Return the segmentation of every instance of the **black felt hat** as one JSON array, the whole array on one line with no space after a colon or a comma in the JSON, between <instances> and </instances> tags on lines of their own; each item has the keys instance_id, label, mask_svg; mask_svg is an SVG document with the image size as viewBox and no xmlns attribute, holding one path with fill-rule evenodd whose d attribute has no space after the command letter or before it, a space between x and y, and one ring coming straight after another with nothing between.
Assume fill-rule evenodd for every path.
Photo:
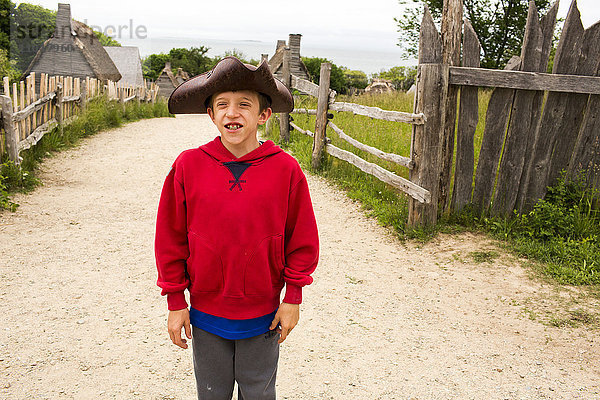
<instances>
[{"instance_id":1,"label":"black felt hat","mask_svg":"<svg viewBox=\"0 0 600 400\"><path fill-rule=\"evenodd\" d=\"M206 113L207 109L205 102L211 95L228 91L243 90L251 90L262 93L270 98L272 112L291 112L294 106L291 92L285 85L273 76L266 61L262 62L258 67L242 63L239 59L230 56L223 59L210 71L192 78L178 86L172 93L168 101L169 112L173 114L183 114Z\"/></svg>"}]
</instances>

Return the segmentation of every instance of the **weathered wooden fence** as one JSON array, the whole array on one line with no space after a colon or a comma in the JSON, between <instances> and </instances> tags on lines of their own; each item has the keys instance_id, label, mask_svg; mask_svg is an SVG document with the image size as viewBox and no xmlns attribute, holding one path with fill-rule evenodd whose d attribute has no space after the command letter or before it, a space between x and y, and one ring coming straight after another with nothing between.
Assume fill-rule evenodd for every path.
<instances>
[{"instance_id":1,"label":"weathered wooden fence","mask_svg":"<svg viewBox=\"0 0 600 400\"><path fill-rule=\"evenodd\" d=\"M424 124L424 115L385 110L375 107L369 107L352 103L335 102L336 92L330 89L330 83L331 63L325 63L321 64L319 85L292 75L289 70L289 52L286 48L284 53L283 72L283 82L293 88L317 98L317 110L294 110L293 113L306 113L316 116L315 133L304 129L289 121L289 114L279 114L280 134L283 141L289 140L289 126L303 134L313 137L313 145L312 164L313 168L319 168L324 152L332 156L350 163L363 171L404 192L420 203L428 203L431 199L429 191L404 178L397 175L348 151L339 148L330 143L326 136L326 128L329 127L335 131L341 139L349 143L353 146L384 160L390 161L406 167L410 169L415 168L411 158L385 152L357 141L345 133L330 120L328 111L348 112L373 118L412 124L418 126Z\"/></svg>"},{"instance_id":2,"label":"weathered wooden fence","mask_svg":"<svg viewBox=\"0 0 600 400\"><path fill-rule=\"evenodd\" d=\"M556 21L558 2L540 19L534 2L530 1L527 23L520 57L514 57L504 70L488 70L479 68L480 47L478 39L469 21L465 21L462 35L462 0L445 0L441 35L426 8L421 27L415 114L424 113L427 117L425 124L414 126L412 159L416 166L411 170L410 180L431 192L431 203L411 202L409 219L412 224L435 223L438 215L447 210L458 211L471 202L481 211L496 215L507 215L516 210L523 213L544 196L548 186L554 183L563 170L571 177L583 173L590 186L600 187L600 77L600 22L584 31L575 0L571 6L556 52L552 74L546 74ZM474 136L478 121L478 87L495 88L490 99L478 162L475 169ZM453 180L452 176L455 133L456 137L456 157ZM462 66L457 65L462 53ZM453 181L452 197L449 185ZM460 92L460 105L456 99Z\"/></svg>"},{"instance_id":3,"label":"weathered wooden fence","mask_svg":"<svg viewBox=\"0 0 600 400\"><path fill-rule=\"evenodd\" d=\"M109 100L115 100L124 104L129 101L136 99L144 102L154 102L158 91L154 84L140 87L125 87L109 81L105 84L96 79L88 77L84 80L67 76L49 76L41 73L40 80L39 93L36 94L35 73L31 73L23 82L13 83L12 88L7 77L3 79L3 94L0 98L2 125L3 130L0 131L0 154L8 153L9 159L16 164L20 164L21 160L19 153L35 145L45 134L57 126L61 134L64 125L76 118L91 98L101 95L106 94Z\"/></svg>"},{"instance_id":4,"label":"weathered wooden fence","mask_svg":"<svg viewBox=\"0 0 600 400\"><path fill-rule=\"evenodd\" d=\"M558 2L540 19L534 0L530 1L521 55L513 57L504 70L488 70L479 68L481 47L469 20L463 22L463 0L445 0L440 35L426 7L421 26L417 85L413 113L403 113L335 101L335 92L329 89L330 64L321 65L320 86L296 77L289 73L289 50L284 55L283 80L286 85L318 98L317 110L294 111L316 115L315 134L289 122L289 115L279 115L282 140L289 140L289 126L314 138L312 166L317 167L324 151L337 158L345 160L410 195L409 212L409 225L435 224L440 213L459 210L472 203L480 212L495 215L504 215L529 210L564 170L568 177L583 175L589 185L600 189L600 53L600 22L584 31L576 1L572 3L556 52L552 74L546 74L557 17ZM349 136L328 119L328 110L345 111L376 118L413 124L411 154L407 157L387 153L359 142ZM385 160L392 161L409 168L409 180L404 179L379 166L332 145L325 135L327 125L353 146ZM476 166L474 138L479 118L478 91L480 87L494 88L488 106L482 142Z\"/></svg>"}]
</instances>

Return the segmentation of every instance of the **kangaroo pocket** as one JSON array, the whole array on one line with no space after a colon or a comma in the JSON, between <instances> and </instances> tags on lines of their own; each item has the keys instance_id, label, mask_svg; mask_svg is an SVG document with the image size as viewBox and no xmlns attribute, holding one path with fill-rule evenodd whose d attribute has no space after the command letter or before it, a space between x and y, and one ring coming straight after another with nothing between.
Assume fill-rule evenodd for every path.
<instances>
[{"instance_id":1,"label":"kangaroo pocket","mask_svg":"<svg viewBox=\"0 0 600 400\"><path fill-rule=\"evenodd\" d=\"M253 295L268 296L272 295L274 290L280 290L283 286L283 270L284 266L283 247L283 239L282 235L274 235L263 239L248 260L245 270L244 277L244 291L245 295Z\"/></svg>"},{"instance_id":2,"label":"kangaroo pocket","mask_svg":"<svg viewBox=\"0 0 600 400\"><path fill-rule=\"evenodd\" d=\"M193 232L189 232L188 239L190 251L190 255L187 261L187 268L191 283L189 289L191 293L216 292L223 290L224 282L223 265L220 257L216 252L213 245L204 237Z\"/></svg>"}]
</instances>

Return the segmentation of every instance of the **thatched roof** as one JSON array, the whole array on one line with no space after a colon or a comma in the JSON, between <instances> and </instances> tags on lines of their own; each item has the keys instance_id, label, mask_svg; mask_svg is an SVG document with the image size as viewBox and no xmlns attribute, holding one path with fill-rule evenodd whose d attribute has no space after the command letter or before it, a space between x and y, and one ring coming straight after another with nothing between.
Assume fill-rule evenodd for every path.
<instances>
[{"instance_id":1,"label":"thatched roof","mask_svg":"<svg viewBox=\"0 0 600 400\"><path fill-rule=\"evenodd\" d=\"M161 81L160 82L159 84L167 80L173 85L173 88L176 88L180 84L175 76L172 71L170 62L166 62L165 66L162 70L157 79L157 82ZM167 78L166 80L163 78Z\"/></svg>"},{"instance_id":2,"label":"thatched roof","mask_svg":"<svg viewBox=\"0 0 600 400\"><path fill-rule=\"evenodd\" d=\"M118 81L122 76L113 62L90 27L71 18L70 5L59 3L56 19L56 30L52 37L45 41L43 45L38 51L23 76L27 76L33 71L57 75L84 76L92 76L101 80L107 80ZM81 56L77 57L77 51L82 55L85 62L70 62L74 57L79 59Z\"/></svg>"},{"instance_id":3,"label":"thatched roof","mask_svg":"<svg viewBox=\"0 0 600 400\"><path fill-rule=\"evenodd\" d=\"M125 86L143 86L144 81L143 76L140 56L138 48L133 46L104 46L104 48L122 76L122 77L117 83L122 84Z\"/></svg>"}]
</instances>

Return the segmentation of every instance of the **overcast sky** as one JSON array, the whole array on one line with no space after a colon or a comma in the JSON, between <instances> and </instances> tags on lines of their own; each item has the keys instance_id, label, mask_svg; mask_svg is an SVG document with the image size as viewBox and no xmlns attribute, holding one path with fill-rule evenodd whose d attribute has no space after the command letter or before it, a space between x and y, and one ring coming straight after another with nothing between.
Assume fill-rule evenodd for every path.
<instances>
[{"instance_id":1,"label":"overcast sky","mask_svg":"<svg viewBox=\"0 0 600 400\"><path fill-rule=\"evenodd\" d=\"M374 0L364 1L340 0L265 1L233 0L185 0L167 1L117 0L70 0L73 18L105 30L111 26L128 25L122 31L120 41L126 45L131 26L141 32L145 29L148 38L164 37L197 38L233 40L256 40L275 43L277 39L286 39L289 33L302 33L303 45L346 48L374 49L386 51L397 51L397 39L396 24L393 18L402 15L403 7L395 0ZM586 27L600 20L600 0L579 0L578 4ZM30 3L38 4L53 10L57 10L57 1L31 0ZM567 0L561 0L559 17L565 17L571 2Z\"/></svg>"}]
</instances>

